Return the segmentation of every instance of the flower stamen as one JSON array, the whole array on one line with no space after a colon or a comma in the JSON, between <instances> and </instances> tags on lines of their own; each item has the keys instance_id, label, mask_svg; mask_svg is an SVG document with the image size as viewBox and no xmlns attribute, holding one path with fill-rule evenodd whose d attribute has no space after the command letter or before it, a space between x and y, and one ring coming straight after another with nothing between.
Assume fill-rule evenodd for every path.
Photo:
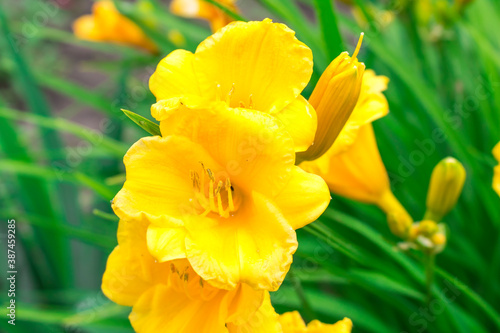
<instances>
[{"instance_id":1,"label":"flower stamen","mask_svg":"<svg viewBox=\"0 0 500 333\"><path fill-rule=\"evenodd\" d=\"M361 32L360 37L358 41L357 45L353 54L352 59L356 58L358 54L363 40L364 34L365 33Z\"/></svg>"},{"instance_id":2,"label":"flower stamen","mask_svg":"<svg viewBox=\"0 0 500 333\"><path fill-rule=\"evenodd\" d=\"M236 207L233 196L234 189L228 177L224 180L219 180L216 186L216 179L213 173L209 168L205 169L204 165L200 162L203 171L201 179L197 171L191 171L190 174L197 201L203 210L200 216L206 216L211 212L216 213L220 216L226 218L230 217L230 213L235 211ZM205 183L205 173L208 177L208 187Z\"/></svg>"}]
</instances>

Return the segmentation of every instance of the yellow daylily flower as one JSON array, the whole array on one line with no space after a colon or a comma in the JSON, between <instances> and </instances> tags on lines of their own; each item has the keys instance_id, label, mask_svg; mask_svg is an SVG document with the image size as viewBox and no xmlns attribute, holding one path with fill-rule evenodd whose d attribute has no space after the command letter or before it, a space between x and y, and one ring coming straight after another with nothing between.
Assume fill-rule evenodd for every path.
<instances>
[{"instance_id":1,"label":"yellow daylily flower","mask_svg":"<svg viewBox=\"0 0 500 333\"><path fill-rule=\"evenodd\" d=\"M212 31L217 31L234 20L222 10L214 5L202 0L172 0L170 7L171 12L177 15L189 18L198 18L207 20L210 24ZM234 12L239 12L238 8L235 0L215 0L219 3Z\"/></svg>"},{"instance_id":2,"label":"yellow daylily flower","mask_svg":"<svg viewBox=\"0 0 500 333\"><path fill-rule=\"evenodd\" d=\"M187 260L183 259L159 263L149 254L146 243L146 237L148 224L143 221L131 221L121 220L118 229L118 245L109 256L102 284L103 293L113 301L119 304L133 307L129 318L135 331L143 333L171 333L211 332L238 333L250 325L258 332L278 332L279 322L276 314L270 303L268 291L257 291L244 284L239 284L235 289L230 291L215 288L199 277L190 266ZM256 321L255 316L265 320Z\"/></svg>"},{"instance_id":3,"label":"yellow daylily flower","mask_svg":"<svg viewBox=\"0 0 500 333\"><path fill-rule=\"evenodd\" d=\"M303 162L299 165L306 171L317 174L324 178L333 193L355 200L378 205L388 215L389 225L393 233L404 238L413 221L404 208L394 196L390 188L389 178L379 152L371 122L388 114L388 103L382 92L387 89L388 77L378 76L371 70L367 70L364 75L359 99L349 119L332 146L326 153L316 160Z\"/></svg>"},{"instance_id":4,"label":"yellow daylily flower","mask_svg":"<svg viewBox=\"0 0 500 333\"><path fill-rule=\"evenodd\" d=\"M283 333L350 333L353 325L351 320L349 318L345 318L341 320L334 324L326 324L322 323L317 320L311 321L307 326L297 311L289 312L280 315L279 320L282 327Z\"/></svg>"},{"instance_id":5,"label":"yellow daylily flower","mask_svg":"<svg viewBox=\"0 0 500 333\"><path fill-rule=\"evenodd\" d=\"M256 289L277 290L289 268L297 244L295 230L317 219L327 207L330 197L327 185L319 176L307 173L295 165L295 153L291 137L271 115L259 111L241 108L229 108L225 102L211 104L209 109L192 108L182 105L177 109L163 112L160 126L163 136L145 137L132 146L124 158L128 180L113 201L113 209L120 218L150 222L148 229L148 248L155 258L162 262L186 257L198 275L217 288L232 289L240 283L246 283Z\"/></svg>"},{"instance_id":6,"label":"yellow daylily flower","mask_svg":"<svg viewBox=\"0 0 500 333\"><path fill-rule=\"evenodd\" d=\"M349 118L355 107L361 90L365 65L359 62L357 58L363 36L362 34L352 58L347 52L343 52L335 59L331 63L323 73L315 87L309 99L309 103L313 106L316 111L318 120L317 130L315 135L314 142L306 151L298 154L298 161L312 161L318 159L327 152L334 142Z\"/></svg>"},{"instance_id":7,"label":"yellow daylily flower","mask_svg":"<svg viewBox=\"0 0 500 333\"><path fill-rule=\"evenodd\" d=\"M92 15L85 15L77 19L73 24L73 29L76 36L81 39L104 42L114 42L144 49L155 54L158 50L156 46L144 33L137 25L118 11L112 1L108 0L95 2L92 8Z\"/></svg>"},{"instance_id":8,"label":"yellow daylily flower","mask_svg":"<svg viewBox=\"0 0 500 333\"><path fill-rule=\"evenodd\" d=\"M498 194L500 197L500 141L495 147L493 151L493 154L499 163L494 169L493 187L494 189Z\"/></svg>"},{"instance_id":9,"label":"yellow daylily flower","mask_svg":"<svg viewBox=\"0 0 500 333\"><path fill-rule=\"evenodd\" d=\"M269 18L261 22L234 22L228 25L201 43L194 54L184 50L177 50L171 53L160 62L149 83L151 90L161 105L153 106L152 113L157 120L162 121L155 109L165 109L168 104L173 108L183 104L190 104L201 101L207 102L222 101L232 108L242 108L251 109L272 115L282 123L293 138L296 151L305 151L313 141L317 123L316 114L312 106L300 94L307 84L312 73L312 53L308 47L296 39L295 33L283 24L272 23Z\"/></svg>"}]
</instances>

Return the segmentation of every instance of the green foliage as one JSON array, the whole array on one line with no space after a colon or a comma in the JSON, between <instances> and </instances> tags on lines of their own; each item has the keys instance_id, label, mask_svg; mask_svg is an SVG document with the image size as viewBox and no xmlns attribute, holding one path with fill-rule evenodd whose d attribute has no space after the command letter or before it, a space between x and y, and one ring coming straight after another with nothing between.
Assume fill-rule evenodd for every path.
<instances>
[{"instance_id":1,"label":"green foliage","mask_svg":"<svg viewBox=\"0 0 500 333\"><path fill-rule=\"evenodd\" d=\"M500 12L498 0L475 0L461 10L450 0L445 7L423 10L418 1L351 1L353 5L323 0L259 0L251 14L226 11L235 18L251 20L269 17L289 25L314 52L314 75L304 94L307 98L322 72L338 52L352 52L361 31L366 35L358 58L379 74L391 78L387 93L391 114L374 123L378 144L395 193L417 222L424 216L427 187L433 167L447 155L461 160L467 172L466 185L455 209L444 219L449 229L449 244L437 257L430 303L426 303L426 281L423 258L419 252L399 250L396 238L390 234L383 214L371 206L336 197L320 220L298 231L299 243L292 270L281 289L271 296L278 313L297 309L305 316L331 323L346 316L354 320L354 332L492 332L500 331L500 199L491 188L494 160L490 151L500 139ZM110 303L100 292L100 281L108 254L116 244L116 220L109 203L125 180L122 157L133 142L145 135L161 135L157 124L148 119L148 111L140 114L125 110L148 110L154 100L147 87L147 79L163 56L177 48L167 37L169 31L178 30L186 40L185 48L194 52L198 43L211 34L206 24L173 16L159 0L141 0L153 9L145 14L129 2L116 0L117 7L144 30L161 50L158 57L125 46L77 40L68 29L73 19L88 12L89 8L76 5L65 10L58 8L49 24L31 20L40 8L36 0L0 5L0 195L2 222L14 217L18 223L18 248L23 275L19 283L17 328L22 332L66 332L76 328L83 332L132 332L127 317L130 309ZM27 38L27 23L37 28ZM10 331L4 318L0 323L2 330Z\"/></svg>"}]
</instances>

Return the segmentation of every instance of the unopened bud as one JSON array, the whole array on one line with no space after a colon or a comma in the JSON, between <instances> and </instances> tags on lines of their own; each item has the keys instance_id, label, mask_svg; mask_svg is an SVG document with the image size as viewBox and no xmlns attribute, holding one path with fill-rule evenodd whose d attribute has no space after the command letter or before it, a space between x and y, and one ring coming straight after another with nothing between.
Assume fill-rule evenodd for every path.
<instances>
[{"instance_id":1,"label":"unopened bud","mask_svg":"<svg viewBox=\"0 0 500 333\"><path fill-rule=\"evenodd\" d=\"M462 164L456 159L451 157L447 157L437 164L432 173L426 202L427 210L424 217L425 220L430 220L440 222L445 215L454 207L461 193L466 177L466 172Z\"/></svg>"},{"instance_id":2,"label":"unopened bud","mask_svg":"<svg viewBox=\"0 0 500 333\"><path fill-rule=\"evenodd\" d=\"M321 76L312 93L309 102L317 112L318 125L316 134L313 145L310 146L308 150L297 155L298 160L303 161L311 161L316 159L323 155L332 145L344 126L352 112L358 100L360 92L365 65L357 60L357 56L361 43L363 35L361 36L356 49L351 58L346 51L334 59Z\"/></svg>"}]
</instances>

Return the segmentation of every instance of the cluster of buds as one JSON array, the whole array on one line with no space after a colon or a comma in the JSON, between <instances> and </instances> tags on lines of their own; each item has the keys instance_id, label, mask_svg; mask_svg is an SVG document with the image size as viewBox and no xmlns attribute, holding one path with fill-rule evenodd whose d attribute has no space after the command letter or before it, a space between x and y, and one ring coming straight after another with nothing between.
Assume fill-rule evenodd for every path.
<instances>
[{"instance_id":1,"label":"cluster of buds","mask_svg":"<svg viewBox=\"0 0 500 333\"><path fill-rule=\"evenodd\" d=\"M437 164L432 173L427 196L426 207L426 211L422 221L413 223L409 231L405 246L419 249L430 254L437 254L443 250L447 241L447 227L442 221L455 205L462 191L466 176L466 172L462 164L457 160L451 157L447 157Z\"/></svg>"}]
</instances>

